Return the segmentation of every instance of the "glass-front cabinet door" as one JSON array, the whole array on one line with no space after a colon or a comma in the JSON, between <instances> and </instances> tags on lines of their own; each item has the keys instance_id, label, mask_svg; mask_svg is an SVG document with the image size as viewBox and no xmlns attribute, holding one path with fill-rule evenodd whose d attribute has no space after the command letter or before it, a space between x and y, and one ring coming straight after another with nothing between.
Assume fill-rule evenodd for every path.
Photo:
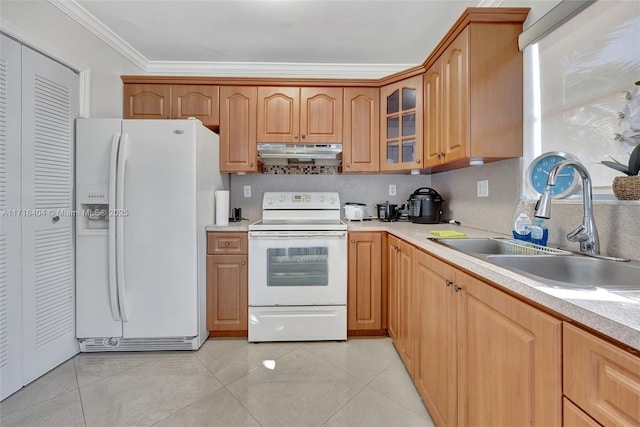
<instances>
[{"instance_id":1,"label":"glass-front cabinet door","mask_svg":"<svg viewBox=\"0 0 640 427\"><path fill-rule=\"evenodd\" d=\"M419 75L381 88L381 115L380 148L381 170L402 170L423 168L423 76Z\"/></svg>"}]
</instances>

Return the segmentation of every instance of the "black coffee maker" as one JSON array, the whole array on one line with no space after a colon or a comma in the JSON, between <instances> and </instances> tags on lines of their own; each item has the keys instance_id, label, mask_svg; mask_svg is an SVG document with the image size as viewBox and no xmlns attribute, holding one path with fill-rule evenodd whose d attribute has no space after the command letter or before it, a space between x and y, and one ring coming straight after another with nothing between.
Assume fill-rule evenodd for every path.
<instances>
[{"instance_id":1,"label":"black coffee maker","mask_svg":"<svg viewBox=\"0 0 640 427\"><path fill-rule=\"evenodd\" d=\"M409 207L409 213L411 217L411 222L415 223L432 224L439 223L442 215L442 204L444 200L438 192L431 188L423 187L414 191L410 196L408 201Z\"/></svg>"}]
</instances>

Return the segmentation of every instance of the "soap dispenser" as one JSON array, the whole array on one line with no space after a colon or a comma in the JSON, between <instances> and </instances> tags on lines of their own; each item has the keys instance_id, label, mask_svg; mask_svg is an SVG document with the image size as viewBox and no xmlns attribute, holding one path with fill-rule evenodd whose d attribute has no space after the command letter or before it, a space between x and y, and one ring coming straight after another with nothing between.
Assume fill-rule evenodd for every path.
<instances>
[{"instance_id":1,"label":"soap dispenser","mask_svg":"<svg viewBox=\"0 0 640 427\"><path fill-rule=\"evenodd\" d=\"M531 229L533 216L526 202L526 195L521 194L513 216L512 229L513 237L518 240L527 241L531 241Z\"/></svg>"}]
</instances>

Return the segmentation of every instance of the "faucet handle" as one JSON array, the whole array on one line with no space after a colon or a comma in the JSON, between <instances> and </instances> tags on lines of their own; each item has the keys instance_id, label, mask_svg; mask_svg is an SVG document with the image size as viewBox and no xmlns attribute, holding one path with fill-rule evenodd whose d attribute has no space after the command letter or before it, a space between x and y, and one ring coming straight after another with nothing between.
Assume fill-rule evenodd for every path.
<instances>
[{"instance_id":1,"label":"faucet handle","mask_svg":"<svg viewBox=\"0 0 640 427\"><path fill-rule=\"evenodd\" d=\"M583 225L579 225L576 229L568 234L567 233L567 238L569 241L576 242L582 242L588 240L589 238L588 234L586 233L586 229Z\"/></svg>"}]
</instances>

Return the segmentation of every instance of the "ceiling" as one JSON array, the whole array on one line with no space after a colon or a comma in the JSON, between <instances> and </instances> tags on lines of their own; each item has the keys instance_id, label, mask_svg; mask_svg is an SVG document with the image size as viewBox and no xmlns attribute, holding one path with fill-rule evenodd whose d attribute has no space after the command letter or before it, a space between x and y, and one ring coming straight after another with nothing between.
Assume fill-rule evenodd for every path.
<instances>
[{"instance_id":1,"label":"ceiling","mask_svg":"<svg viewBox=\"0 0 640 427\"><path fill-rule=\"evenodd\" d=\"M388 70L399 69L422 63L465 9L487 3L479 0L268 0L74 0L76 8L82 11L83 19L103 28L114 39L148 63L181 64L221 64L329 64L338 68L350 65ZM74 2L52 1L60 7Z\"/></svg>"}]
</instances>

